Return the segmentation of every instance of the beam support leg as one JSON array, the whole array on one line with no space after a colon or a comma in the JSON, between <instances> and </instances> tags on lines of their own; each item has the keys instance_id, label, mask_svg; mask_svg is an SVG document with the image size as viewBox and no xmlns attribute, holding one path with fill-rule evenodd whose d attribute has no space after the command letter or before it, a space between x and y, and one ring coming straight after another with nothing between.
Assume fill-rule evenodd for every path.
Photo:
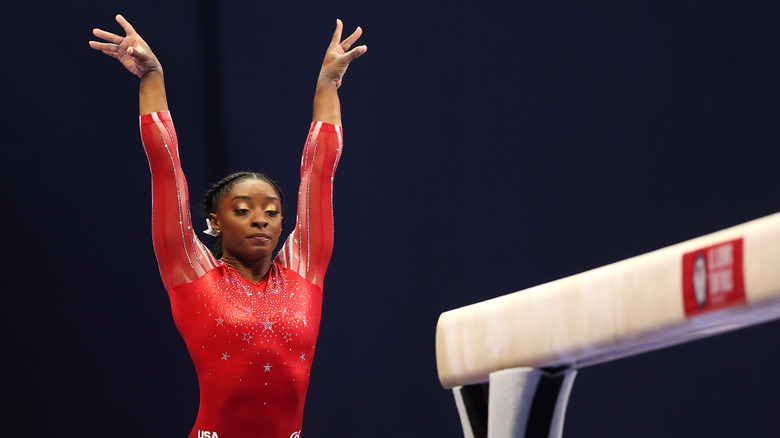
<instances>
[{"instance_id":1,"label":"beam support leg","mask_svg":"<svg viewBox=\"0 0 780 438\"><path fill-rule=\"evenodd\" d=\"M453 392L461 423L465 438L487 438L488 420L488 394L489 390L488 383L474 385L460 386L453 388Z\"/></svg>"},{"instance_id":2,"label":"beam support leg","mask_svg":"<svg viewBox=\"0 0 780 438\"><path fill-rule=\"evenodd\" d=\"M572 367L553 371L528 368L515 368L495 372L490 374L489 384L471 385L453 388L465 438L561 438L566 408L576 372Z\"/></svg>"}]
</instances>

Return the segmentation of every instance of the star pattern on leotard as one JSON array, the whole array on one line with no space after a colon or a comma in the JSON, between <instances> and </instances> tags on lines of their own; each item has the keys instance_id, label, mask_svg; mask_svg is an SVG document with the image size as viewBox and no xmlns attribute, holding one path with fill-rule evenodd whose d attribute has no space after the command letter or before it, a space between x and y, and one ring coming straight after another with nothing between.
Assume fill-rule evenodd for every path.
<instances>
[{"instance_id":1,"label":"star pattern on leotard","mask_svg":"<svg viewBox=\"0 0 780 438\"><path fill-rule=\"evenodd\" d=\"M293 295L300 297L304 295L298 291L299 286L293 282L282 281L288 288L275 296L270 289L250 288L237 277L231 281L233 289L227 288L227 293L207 292L214 301L204 301L204 305L210 310L202 315L213 321L212 325L204 324L208 337L223 345L213 350L214 361L221 363L226 367L244 364L255 365L246 369L248 373L254 372L264 376L266 386L273 375L277 378L296 380L289 370L306 369L310 366L314 351L307 349L311 338L310 330L316 330L316 317L307 313L309 309L292 299ZM238 378L238 382L249 384L247 379ZM209 348L207 343L203 348Z\"/></svg>"},{"instance_id":2,"label":"star pattern on leotard","mask_svg":"<svg viewBox=\"0 0 780 438\"><path fill-rule=\"evenodd\" d=\"M310 208L324 209L324 215L313 212L311 218L328 218L333 178L340 151L341 128L326 128L327 124L313 126L305 148L302 163L307 175L320 170L317 163L326 163L322 179L303 178L301 184L314 182L311 193L307 184L298 208L302 232L291 234L290 244L283 247L272 265L266 280L254 283L220 260L216 260L196 241L190 225L184 181L180 178L177 147L171 126L154 115L156 124L143 128L144 141L154 140L148 154L174 163L171 193L175 191L177 198L163 200L176 202L180 207L179 215L165 215L165 227L155 227L164 230L183 231L183 251L188 259L182 261L197 272L176 290L169 290L174 318L191 353L203 394L218 394L203 398L201 405L205 416L223 409L219 394L247 396L246 406L277 405L280 411L287 406L285 397L289 394L297 400L304 398L320 320L322 285L314 280L322 277L316 257L320 248L327 249L332 239L331 220L309 222ZM258 421L243 430L261 430L266 419L258 415ZM289 425L283 435L299 437L301 433ZM321 126L328 142L320 144L318 140ZM178 276L161 268L162 278ZM309 268L309 258L316 262ZM178 220L179 226L168 227ZM147 116L144 123L152 120Z\"/></svg>"},{"instance_id":3,"label":"star pattern on leotard","mask_svg":"<svg viewBox=\"0 0 780 438\"><path fill-rule=\"evenodd\" d=\"M273 325L278 321L271 321L267 318L259 323L263 325L263 329L262 332L269 331L273 332Z\"/></svg>"}]
</instances>

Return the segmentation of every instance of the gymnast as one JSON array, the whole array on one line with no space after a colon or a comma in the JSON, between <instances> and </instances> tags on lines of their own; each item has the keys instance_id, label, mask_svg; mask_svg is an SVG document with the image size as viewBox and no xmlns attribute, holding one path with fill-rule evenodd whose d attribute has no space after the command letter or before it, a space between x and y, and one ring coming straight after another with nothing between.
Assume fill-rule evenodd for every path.
<instances>
[{"instance_id":1,"label":"gymnast","mask_svg":"<svg viewBox=\"0 0 780 438\"><path fill-rule=\"evenodd\" d=\"M139 102L141 135L152 175L152 236L162 281L170 297L173 317L194 362L199 382L200 400L198 415L190 437L235 438L264 437L295 438L300 437L305 396L320 322L323 278L332 253L333 235L332 197L333 177L342 149L342 134L340 104L337 91L350 62L367 51L366 45L350 48L363 33L360 27L342 42L342 23L339 19L318 76L313 105L313 120L303 149L295 225L276 257L272 257L282 232L282 193L273 181L259 173L243 172L230 175L215 184L206 194L207 233L218 237L213 253L197 238L191 222L187 184L180 166L177 138L166 99L163 68L149 46L121 14L115 17L126 36L94 28L93 34L104 41L89 41L91 47L118 60L126 69L140 78Z\"/></svg>"}]
</instances>

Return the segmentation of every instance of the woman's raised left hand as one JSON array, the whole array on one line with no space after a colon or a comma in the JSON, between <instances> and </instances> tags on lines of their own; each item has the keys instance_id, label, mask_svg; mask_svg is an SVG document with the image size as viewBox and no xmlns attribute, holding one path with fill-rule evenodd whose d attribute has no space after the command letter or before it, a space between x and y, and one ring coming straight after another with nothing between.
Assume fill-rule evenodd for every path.
<instances>
[{"instance_id":1,"label":"woman's raised left hand","mask_svg":"<svg viewBox=\"0 0 780 438\"><path fill-rule=\"evenodd\" d=\"M319 77L319 81L328 82L334 84L336 88L340 87L344 75L351 61L365 53L368 47L363 45L353 48L351 51L350 48L362 34L362 29L359 27L348 37L342 41L341 39L343 24L341 20L337 19L336 28L331 41L324 58Z\"/></svg>"}]
</instances>

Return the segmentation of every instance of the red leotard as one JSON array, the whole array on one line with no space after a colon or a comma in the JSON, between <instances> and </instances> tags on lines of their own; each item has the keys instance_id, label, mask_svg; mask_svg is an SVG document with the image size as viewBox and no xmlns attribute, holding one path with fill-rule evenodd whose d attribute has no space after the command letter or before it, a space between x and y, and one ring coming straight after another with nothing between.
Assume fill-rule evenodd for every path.
<instances>
[{"instance_id":1,"label":"red leotard","mask_svg":"<svg viewBox=\"0 0 780 438\"><path fill-rule=\"evenodd\" d=\"M333 176L340 156L342 141L342 127L321 122L312 123L303 152L296 225L277 256L266 279L259 283L250 282L232 268L215 259L212 254L198 239L191 224L187 186L180 165L176 135L169 111L140 116L141 133L152 175L153 217L153 241L162 279L169 294L174 320L189 350L197 372L200 390L199 412L190 437L237 438L262 437L287 438L300 436L304 403L320 320L323 278L332 252L333 234L332 201Z\"/></svg>"}]
</instances>

